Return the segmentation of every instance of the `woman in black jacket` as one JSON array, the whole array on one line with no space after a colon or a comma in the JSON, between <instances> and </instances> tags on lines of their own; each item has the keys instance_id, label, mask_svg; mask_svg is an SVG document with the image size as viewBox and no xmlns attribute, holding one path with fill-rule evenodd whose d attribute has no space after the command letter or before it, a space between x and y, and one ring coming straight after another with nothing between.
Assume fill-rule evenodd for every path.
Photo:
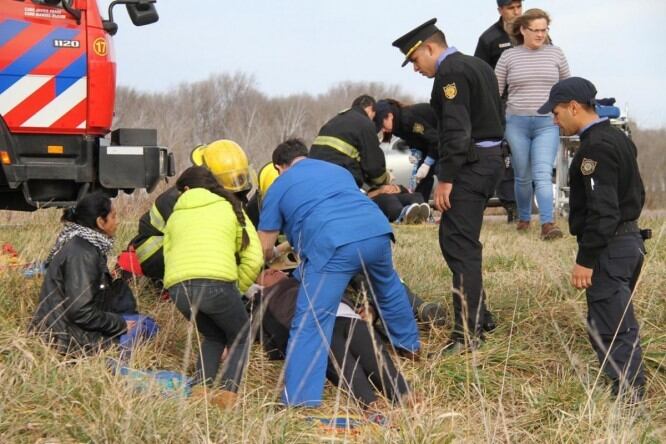
<instances>
[{"instance_id":1,"label":"woman in black jacket","mask_svg":"<svg viewBox=\"0 0 666 444\"><path fill-rule=\"evenodd\" d=\"M31 321L30 329L44 335L45 339L63 353L92 352L110 343L132 327L132 322L126 322L120 314L107 311L107 295L112 280L107 267L107 255L113 244L112 237L115 233L118 224L115 211L109 198L98 192L83 197L75 208L66 210L63 216L64 228L58 237L47 259L47 269L41 290L39 303Z\"/></svg>"}]
</instances>

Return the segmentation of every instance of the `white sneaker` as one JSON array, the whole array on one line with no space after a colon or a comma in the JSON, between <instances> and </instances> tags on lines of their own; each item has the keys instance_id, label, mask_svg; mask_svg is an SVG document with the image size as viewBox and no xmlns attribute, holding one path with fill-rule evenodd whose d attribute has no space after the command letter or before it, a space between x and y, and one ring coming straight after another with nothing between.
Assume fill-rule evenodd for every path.
<instances>
[{"instance_id":1,"label":"white sneaker","mask_svg":"<svg viewBox=\"0 0 666 444\"><path fill-rule=\"evenodd\" d=\"M420 221L421 215L420 204L415 203L410 205L406 208L402 219L402 223L407 224L411 224L420 223L423 221Z\"/></svg>"}]
</instances>

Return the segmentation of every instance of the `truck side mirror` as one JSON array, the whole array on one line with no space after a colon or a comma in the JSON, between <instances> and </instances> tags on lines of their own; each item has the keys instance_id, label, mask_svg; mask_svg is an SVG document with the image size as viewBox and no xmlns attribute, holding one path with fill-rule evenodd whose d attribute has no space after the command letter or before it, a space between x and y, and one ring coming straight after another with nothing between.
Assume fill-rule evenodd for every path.
<instances>
[{"instance_id":1,"label":"truck side mirror","mask_svg":"<svg viewBox=\"0 0 666 444\"><path fill-rule=\"evenodd\" d=\"M143 3L125 4L129 15L132 22L135 26L141 26L151 24L157 22L159 18L157 11L153 3L145 3L141 2Z\"/></svg>"}]
</instances>

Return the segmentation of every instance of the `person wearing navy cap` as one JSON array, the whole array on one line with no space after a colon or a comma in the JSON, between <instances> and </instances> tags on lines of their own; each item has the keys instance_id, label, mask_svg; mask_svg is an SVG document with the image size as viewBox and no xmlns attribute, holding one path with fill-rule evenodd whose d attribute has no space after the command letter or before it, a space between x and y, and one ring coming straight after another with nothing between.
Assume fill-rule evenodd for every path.
<instances>
[{"instance_id":1,"label":"person wearing navy cap","mask_svg":"<svg viewBox=\"0 0 666 444\"><path fill-rule=\"evenodd\" d=\"M406 292L393 266L391 248L392 231L389 222L374 203L359 191L352 174L344 168L327 161L308 158L308 151L301 141L295 139L282 142L273 152L272 160L280 175L268 190L262 204L259 226L259 233L266 260L272 259L274 244L279 232L283 230L293 248L298 252L301 262L299 269L300 286L290 331L285 364L285 384L281 400L287 406L317 406L321 404L331 338L337 310L346 287L353 277L359 273L367 273L376 298L379 313L387 328L392 344L406 356L416 358L420 346L418 330Z\"/></svg>"},{"instance_id":2,"label":"person wearing navy cap","mask_svg":"<svg viewBox=\"0 0 666 444\"><path fill-rule=\"evenodd\" d=\"M479 239L486 201L491 197L504 165L501 153L501 144L504 132L504 121L496 77L491 67L480 59L460 53L456 48L448 46L444 34L436 26L434 17L393 42L405 55L403 66L411 62L415 71L434 80L430 104L438 118L439 142L439 157L435 173L438 180L434 194L435 207L442 212L439 230L440 249L453 275L453 301L455 320L451 341L444 349L457 350L478 345L483 336L482 326L485 316L485 295L482 282L482 247Z\"/></svg>"},{"instance_id":3,"label":"person wearing navy cap","mask_svg":"<svg viewBox=\"0 0 666 444\"><path fill-rule=\"evenodd\" d=\"M628 395L628 400L637 400L643 397L645 381L638 325L631 301L645 254L643 239L647 232L639 229L637 222L645 200L645 193L637 162L637 148L625 133L611 125L607 118L599 118L595 108L596 87L589 81L579 77L571 77L555 84L551 89L548 101L537 111L542 114L553 113L555 121L566 135L580 135L580 145L570 165L570 207L569 220L570 232L577 238L578 250L570 281L576 289L585 289L587 298L589 338L605 373L613 380L613 394Z\"/></svg>"},{"instance_id":4,"label":"person wearing navy cap","mask_svg":"<svg viewBox=\"0 0 666 444\"><path fill-rule=\"evenodd\" d=\"M514 20L522 14L522 0L497 0L497 7L500 17L498 21L494 23L479 37L474 56L480 58L485 61L494 69L502 53L514 45L509 34ZM496 186L496 195L507 212L509 223L514 220L516 213L516 203L514 185L514 171L508 151L508 143L507 145L506 162L505 169L499 182Z\"/></svg>"}]
</instances>

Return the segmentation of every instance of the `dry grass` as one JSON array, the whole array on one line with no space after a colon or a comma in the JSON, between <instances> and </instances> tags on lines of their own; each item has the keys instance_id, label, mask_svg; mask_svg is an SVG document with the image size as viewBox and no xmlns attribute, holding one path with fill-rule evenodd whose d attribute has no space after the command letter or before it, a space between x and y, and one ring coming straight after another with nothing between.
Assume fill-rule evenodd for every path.
<instances>
[{"instance_id":1,"label":"dry grass","mask_svg":"<svg viewBox=\"0 0 666 444\"><path fill-rule=\"evenodd\" d=\"M611 398L586 337L584 295L569 287L567 278L576 251L573 238L545 244L537 239L537 230L521 236L502 221L488 221L484 229L485 279L490 305L500 324L480 351L415 363L400 361L401 367L423 401L413 409L390 410L393 428L364 427L358 435L336 434L320 430L304 419L308 415L361 414L343 393L327 385L325 406L316 410L283 410L276 404L281 363L268 362L258 348L254 348L238 410L224 414L197 400L163 398L155 388L136 394L121 377L112 376L105 368L106 356L66 362L24 331L37 299L41 280L24 278L18 271L3 271L0 289L0 442L339 442L637 442L656 443L666 439L666 299L666 220L662 218L642 221L655 230L655 239L647 243L648 255L634 303L641 325L648 379L648 398L638 409L626 410ZM450 309L450 274L443 261L436 242L436 227L398 227L395 259L400 273L407 283L426 299L444 301ZM158 301L155 291L139 282L136 288L142 310L157 318L162 328L158 340L141 348L134 356L133 367L191 371L192 364L183 358L187 343L187 325L171 304ZM0 242L10 241L26 259L45 256L58 230L58 212L49 210L22 217L19 225L4 225L0 232ZM447 329L423 329L424 352L436 352L446 338ZM122 225L118 246L127 242L135 226L134 222Z\"/></svg>"}]
</instances>

